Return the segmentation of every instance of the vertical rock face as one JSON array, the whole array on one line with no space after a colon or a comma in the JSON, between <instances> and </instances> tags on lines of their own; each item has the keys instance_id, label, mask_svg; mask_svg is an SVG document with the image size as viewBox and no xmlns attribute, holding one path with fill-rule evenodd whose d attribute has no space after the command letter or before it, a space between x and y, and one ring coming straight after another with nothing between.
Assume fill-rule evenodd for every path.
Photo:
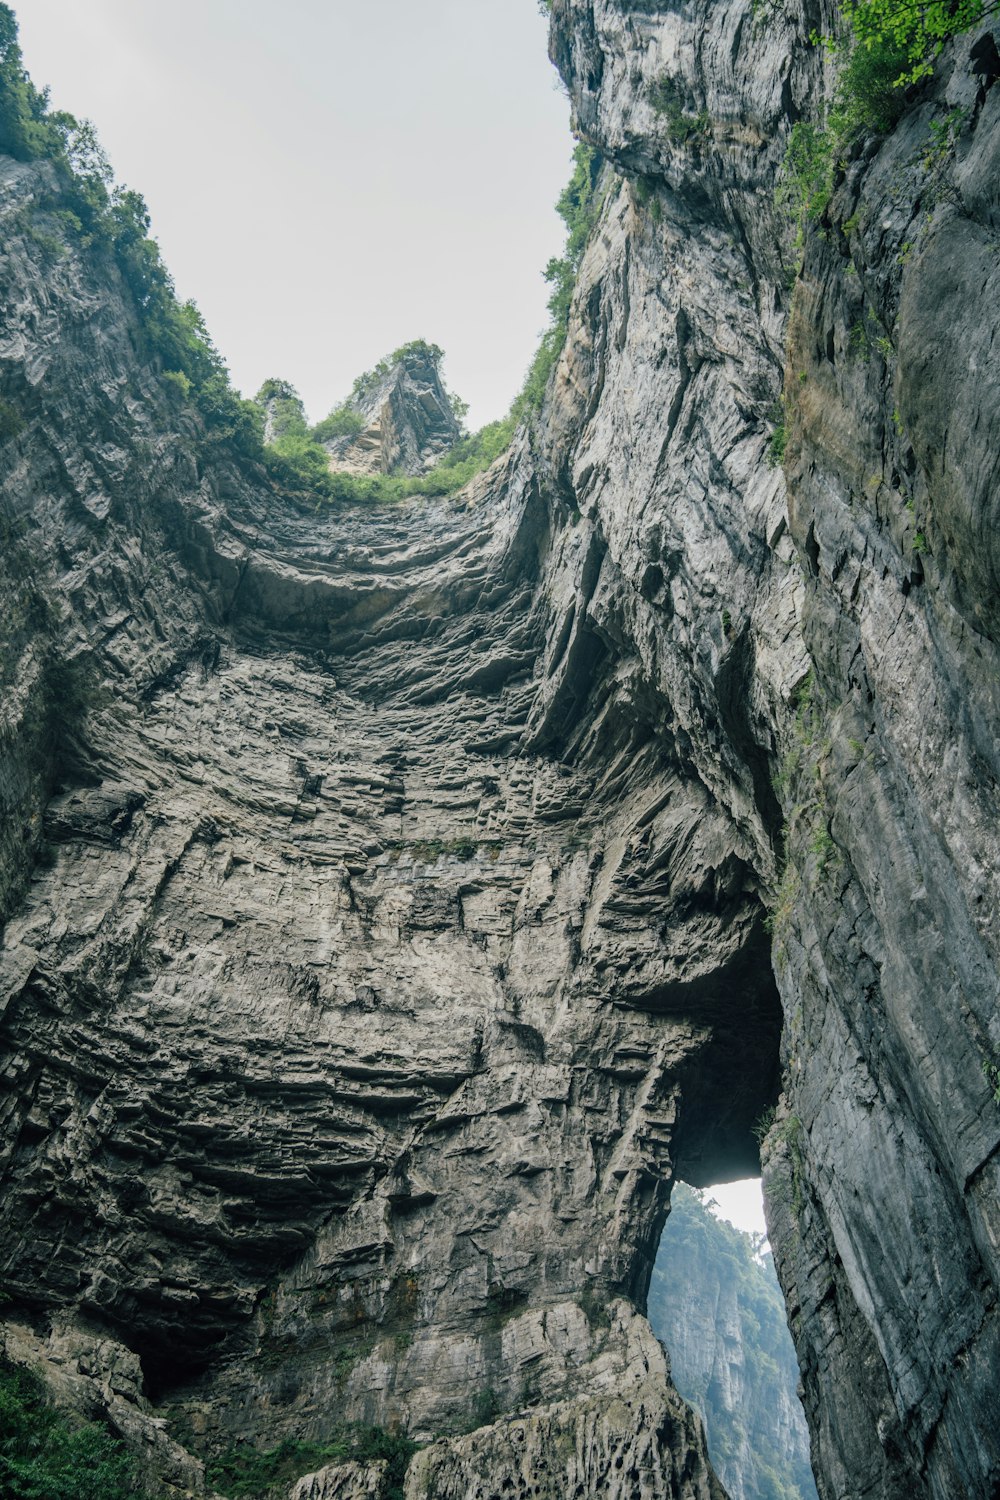
<instances>
[{"instance_id":1,"label":"vertical rock face","mask_svg":"<svg viewBox=\"0 0 1000 1500\"><path fill-rule=\"evenodd\" d=\"M776 937L776 967L785 1002L788 1112L771 1135L768 1170L773 1231L803 1362L811 1415L831 1493L991 1495L999 1481L997 1382L1000 1336L996 1307L1000 1118L995 1089L1000 1019L997 1003L998 807L996 548L1000 391L995 370L1000 90L982 88L971 57L976 35L957 40L928 89L884 143L873 143L850 165L830 207L830 235L809 245L789 333L789 516L805 567L804 636L816 668L812 703L788 768L798 804L790 820L790 864Z\"/></svg>"},{"instance_id":2,"label":"vertical rock face","mask_svg":"<svg viewBox=\"0 0 1000 1500\"><path fill-rule=\"evenodd\" d=\"M797 1394L799 1374L771 1255L760 1258L751 1237L720 1221L696 1195L681 1187L673 1193L670 1216L658 1253L647 1301L651 1326L670 1351L671 1374L678 1388L704 1417L711 1459L732 1500L816 1500L805 1415Z\"/></svg>"},{"instance_id":3,"label":"vertical rock face","mask_svg":"<svg viewBox=\"0 0 1000 1500\"><path fill-rule=\"evenodd\" d=\"M327 440L324 444L330 456L331 468L350 472L419 475L434 467L456 443L462 431L451 400L443 384L440 371L441 350L420 340L399 350L375 372L347 404L361 425L357 431Z\"/></svg>"},{"instance_id":4,"label":"vertical rock face","mask_svg":"<svg viewBox=\"0 0 1000 1500\"><path fill-rule=\"evenodd\" d=\"M976 34L954 42L929 86L886 142L870 141L855 155L831 207L829 230L810 239L790 318L786 380L790 533L804 586L800 621L812 675L785 697L797 720L774 714L776 789L783 803L787 862L777 896L775 960L785 1009L785 1105L767 1143L772 1233L800 1350L824 1495L992 1495L998 1482L997 1325L997 954L996 636L992 596L999 393L987 352L996 338L997 96ZM762 62L726 93L754 30L739 7L715 7L711 28L692 30L699 8L567 5L556 8L556 53L569 74L583 128L662 193L662 223L691 214L706 239L717 214L749 252L750 285L768 301L767 234L781 241L769 209L767 84L815 107L817 79L801 94L803 49L770 30ZM709 116L671 152L658 152L634 80L665 62L687 116ZM708 267L686 282L698 310L720 306L720 280ZM773 682L766 633L755 649L751 703ZM706 744L726 719L709 711ZM759 564L737 593L751 598ZM790 633L784 662L797 659ZM703 587L718 576L699 567Z\"/></svg>"},{"instance_id":5,"label":"vertical rock face","mask_svg":"<svg viewBox=\"0 0 1000 1500\"><path fill-rule=\"evenodd\" d=\"M688 777L652 687L587 622L585 599L602 575L601 538L546 488L524 440L462 503L296 514L204 437L193 414L133 356L133 318L108 269L67 248L51 278L34 259L29 223L48 234L45 168L9 167L14 212L1 271L10 319L4 392L18 400L25 427L3 451L5 503L32 528L34 576L76 667L78 691L61 705L63 753L49 755L45 819L23 823L42 856L6 927L3 962L5 1100L3 1261L9 1349L50 1363L64 1398L104 1405L121 1429L147 1437L165 1482L197 1490L175 1439L210 1457L245 1439L266 1450L290 1436L322 1443L346 1418L439 1440L419 1462L445 1486L524 1484L564 1492L714 1497L699 1427L669 1387L662 1353L639 1310L676 1160L696 1178L754 1154L749 1127L777 1088L778 1011L755 876L711 794ZM54 655L56 626L24 635L22 661ZM2 741L13 786L25 755L12 733ZM129 1385L99 1372L129 1368Z\"/></svg>"},{"instance_id":6,"label":"vertical rock face","mask_svg":"<svg viewBox=\"0 0 1000 1500\"><path fill-rule=\"evenodd\" d=\"M819 102L821 5L755 24L748 0L663 5L554 0L552 43L582 130L610 161L604 210L581 267L569 335L539 426L456 502L298 514L225 449L139 355L135 311L98 252L45 249L60 234L45 168L0 162L0 393L22 424L0 447L3 518L2 881L3 1269L8 1345L51 1367L66 1399L102 1403L182 1492L203 1485L190 1454L328 1436L344 1418L404 1430L427 1446L411 1463L406 1495L716 1496L697 1423L679 1406L642 1308L671 1183L746 1175L758 1159L753 1124L785 1092L765 1148L773 1239L802 1363L823 1496L989 1496L997 1482L997 1170L996 843L995 372L998 90L978 87L961 40L891 139L861 147L799 278L788 342L789 488L765 459L788 333L787 231L771 201L790 120ZM437 397L404 433L383 392L375 466L418 472L448 440ZM316 1494L378 1493L384 1471L315 1475ZM924 165L934 111L964 107L956 143ZM778 1000L763 907L776 887L775 942Z\"/></svg>"}]
</instances>

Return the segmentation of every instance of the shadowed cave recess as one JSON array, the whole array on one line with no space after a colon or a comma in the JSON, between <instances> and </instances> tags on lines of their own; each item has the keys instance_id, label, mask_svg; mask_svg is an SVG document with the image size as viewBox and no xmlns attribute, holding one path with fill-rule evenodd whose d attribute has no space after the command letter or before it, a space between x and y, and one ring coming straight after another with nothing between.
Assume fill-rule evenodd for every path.
<instances>
[{"instance_id":1,"label":"shadowed cave recess","mask_svg":"<svg viewBox=\"0 0 1000 1500\"><path fill-rule=\"evenodd\" d=\"M703 1186L764 1171L769 1231L798 1355L822 1500L995 1500L997 1408L997 756L997 385L993 375L1000 93L980 65L994 21L950 42L891 128L860 140L800 250L775 195L792 123L823 108L831 63L810 36L833 21L826 0L791 0L759 25L748 0L552 0L551 46L581 135L604 159L599 212L578 269L565 342L536 418L456 497L315 505L219 431L149 351L139 309L113 258L72 234L50 163L0 157L3 624L0 778L3 1359L40 1371L63 1406L106 1419L140 1458L148 1495L246 1494L247 1455L286 1454L267 1500L721 1500L698 1419L677 1395L643 1309L673 1180ZM393 368L342 446L359 467L392 450L415 475L444 444L433 369Z\"/></svg>"}]
</instances>

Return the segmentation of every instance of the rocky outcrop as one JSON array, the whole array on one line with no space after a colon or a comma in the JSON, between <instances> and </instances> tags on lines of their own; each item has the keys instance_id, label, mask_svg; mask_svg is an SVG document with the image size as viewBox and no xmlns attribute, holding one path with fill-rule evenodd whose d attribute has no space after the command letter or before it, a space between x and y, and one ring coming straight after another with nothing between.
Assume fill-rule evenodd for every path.
<instances>
[{"instance_id":1,"label":"rocky outcrop","mask_svg":"<svg viewBox=\"0 0 1000 1500\"><path fill-rule=\"evenodd\" d=\"M698 1424L677 1403L642 1308L673 1178L706 1184L756 1166L755 1121L785 1093L765 1148L772 1234L804 1373L822 1496L989 1496L996 1482L996 1060L996 649L991 559L997 391L987 351L994 324L996 92L975 81L963 41L891 139L860 148L798 282L787 349L788 488L766 457L789 329L788 231L771 200L791 117L814 108L824 85L813 6L755 25L748 0L629 7L609 0L553 0L553 46L582 130L612 164L601 218L582 262L566 346L538 426L456 501L301 512L220 442L142 354L136 314L109 260L65 240L46 167L2 163L0 394L22 425L0 448L5 550L1 794L3 1189L0 1253L8 1320L44 1366L71 1341L81 1378L110 1344L143 1375L124 1396L150 1432L195 1454L327 1437L345 1419L404 1431L426 1446L409 1468L444 1492L670 1496L714 1494ZM418 472L438 439L418 434L381 448L376 466ZM953 145L922 167L929 121L954 103L966 108ZM774 904L778 1002L764 909ZM201 1489L197 1464L174 1487Z\"/></svg>"},{"instance_id":2,"label":"rocky outcrop","mask_svg":"<svg viewBox=\"0 0 1000 1500\"><path fill-rule=\"evenodd\" d=\"M314 1474L304 1476L292 1489L290 1500L379 1500L384 1492L387 1476L387 1465L383 1462L364 1464L351 1462L328 1466Z\"/></svg>"},{"instance_id":3,"label":"rocky outcrop","mask_svg":"<svg viewBox=\"0 0 1000 1500\"><path fill-rule=\"evenodd\" d=\"M361 474L401 474L417 476L427 472L447 454L461 436L461 425L440 374L441 350L419 340L400 349L361 382L342 411L358 419L356 429L323 440L332 469Z\"/></svg>"},{"instance_id":4,"label":"rocky outcrop","mask_svg":"<svg viewBox=\"0 0 1000 1500\"><path fill-rule=\"evenodd\" d=\"M480 1430L470 1437L430 1446L415 1456L407 1476L406 1500L420 1500L429 1494L444 1500L491 1500L500 1493L521 1499L561 1500L566 1495L600 1495L612 1500L639 1500L673 1494L681 1500L725 1500L725 1493L702 1458L702 1438L697 1417L669 1389L662 1370L647 1384L625 1389L619 1396L563 1403L532 1415Z\"/></svg>"},{"instance_id":5,"label":"rocky outcrop","mask_svg":"<svg viewBox=\"0 0 1000 1500\"><path fill-rule=\"evenodd\" d=\"M994 1088L1000 1020L997 1004L997 642L994 583L1000 396L988 353L996 337L997 152L1000 147L1000 93L976 76L973 35L957 42L888 141L870 143L848 167L829 211L829 238L810 240L791 323L788 364L790 518L806 577L802 626L816 674L810 703L786 768L790 794L789 861L776 937L776 968L785 1001L786 1110L769 1141L770 1224L790 1304L826 1493L991 1495L1000 1480L995 1372L1000 1354L996 1304L1000 1119Z\"/></svg>"}]
</instances>

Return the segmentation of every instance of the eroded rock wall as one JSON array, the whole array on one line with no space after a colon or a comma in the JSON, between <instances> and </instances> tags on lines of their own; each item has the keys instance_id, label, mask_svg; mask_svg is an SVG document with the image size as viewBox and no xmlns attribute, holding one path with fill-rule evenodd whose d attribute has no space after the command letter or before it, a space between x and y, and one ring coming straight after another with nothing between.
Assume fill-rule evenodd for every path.
<instances>
[{"instance_id":1,"label":"eroded rock wall","mask_svg":"<svg viewBox=\"0 0 1000 1500\"><path fill-rule=\"evenodd\" d=\"M849 167L829 211L829 231L809 243L789 334L789 511L806 578L803 626L816 676L806 724L786 766L790 789L789 862L776 932L776 970L785 1000L788 1115L772 1134L772 1219L830 1494L859 1492L991 1495L1000 1479L995 1372L1000 1352L996 1307L1000 1114L994 1096L998 1030L997 652L995 562L1000 396L992 355L996 340L1000 92L979 87L968 37L958 41L887 142L870 144ZM882 1441L873 1450L867 1437L873 1417Z\"/></svg>"},{"instance_id":2,"label":"eroded rock wall","mask_svg":"<svg viewBox=\"0 0 1000 1500\"><path fill-rule=\"evenodd\" d=\"M715 1484L641 1310L673 1176L702 1184L755 1167L754 1123L777 1096L780 1013L764 907L775 906L775 963L785 1017L782 1106L766 1144L772 1230L801 1358L823 1496L990 1494L995 1481L995 1108L985 1072L996 1058L995 833L994 431L995 89L981 93L960 43L892 139L859 150L791 298L788 227L772 202L790 119L817 107L825 82L811 7L755 25L749 3L665 5L553 0L553 47L582 131L609 160L604 207L581 268L567 343L538 427L455 502L301 512L216 443L143 357L135 317L110 265L71 246L54 256L44 168L4 164L2 393L25 423L0 451L11 582L33 590L19 614L5 594L4 869L4 1197L0 1242L10 1341L53 1369L67 1395L141 1428L162 1474L197 1493L195 1453L328 1435L345 1416L435 1440L411 1464L409 1490L593 1495L712 1496ZM955 147L922 166L927 123L958 100L966 110ZM789 427L788 492L765 454L784 373ZM314 1493L378 1493L383 1473L316 1475Z\"/></svg>"},{"instance_id":3,"label":"eroded rock wall","mask_svg":"<svg viewBox=\"0 0 1000 1500\"><path fill-rule=\"evenodd\" d=\"M420 1441L485 1426L516 1410L533 1452L566 1449L548 1482L654 1496L715 1494L697 1423L680 1408L640 1305L678 1157L697 1175L748 1149L750 1125L777 1087L778 1014L756 875L713 792L691 777L646 673L600 636L587 614L590 590L613 576L599 532L555 495L525 439L459 502L299 514L206 434L140 355L138 332L111 267L66 244L52 269L37 249L59 226L45 211L46 168L10 167L20 205L2 268L10 324L5 393L20 400L24 429L3 450L6 501L30 537L33 582L53 613L23 651L73 656L79 689L61 705L66 754L52 756L32 885L5 928L3 1035L6 1083L2 1252L10 1353L49 1365L60 1394L148 1442L156 1483L199 1488L182 1448L210 1456L240 1441L325 1440L345 1419L403 1428ZM498 1436L434 1448L433 1463L454 1487L503 1446Z\"/></svg>"},{"instance_id":4,"label":"eroded rock wall","mask_svg":"<svg viewBox=\"0 0 1000 1500\"><path fill-rule=\"evenodd\" d=\"M993 618L998 392L989 352L996 341L997 126L992 44L973 33L953 44L890 138L858 145L823 224L809 236L791 307L785 377L788 507L809 672L773 716L772 784L782 804L786 861L775 891L775 964L785 1008L785 1104L767 1142L770 1219L800 1352L824 1495L993 1494L997 1481L997 1403L988 1372L996 1367L997 973L996 641ZM556 6L556 56L570 77L581 127L629 171L642 174L664 225L686 209L696 221L679 254L688 256L716 212L749 252L753 283L786 306L769 251L783 240L770 203L774 179L766 85L782 88L781 110L816 114L825 86L802 47L770 28L758 69L740 69L754 26L740 8L569 6ZM664 65L690 129L664 116L675 149L664 152L650 123L648 83ZM686 279L689 299L723 307L719 277L706 265ZM705 594L716 579L689 539L682 550ZM750 702L769 686L768 654L756 646ZM727 721L702 701L702 742ZM736 598L753 600L757 563L736 583ZM712 537L732 534L714 497ZM705 676L689 655L684 692ZM798 39L821 16L798 15Z\"/></svg>"}]
</instances>

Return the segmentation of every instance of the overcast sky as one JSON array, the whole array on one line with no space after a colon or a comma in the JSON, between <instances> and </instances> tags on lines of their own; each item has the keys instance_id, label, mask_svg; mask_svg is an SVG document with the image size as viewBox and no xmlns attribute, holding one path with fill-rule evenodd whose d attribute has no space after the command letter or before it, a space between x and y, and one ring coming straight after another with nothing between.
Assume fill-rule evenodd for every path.
<instances>
[{"instance_id":1,"label":"overcast sky","mask_svg":"<svg viewBox=\"0 0 1000 1500\"><path fill-rule=\"evenodd\" d=\"M763 1210L762 1187L760 1177L717 1186L709 1188L707 1196L714 1201L714 1210L718 1217L726 1220L745 1232L767 1233Z\"/></svg>"},{"instance_id":2,"label":"overcast sky","mask_svg":"<svg viewBox=\"0 0 1000 1500\"><path fill-rule=\"evenodd\" d=\"M534 0L282 0L14 0L27 68L38 86L51 85L53 105L94 121L119 179L145 195L164 255L182 297L195 298L239 388L252 395L268 375L296 384L314 421L346 394L354 377L401 343L420 336L443 345L447 383L471 403L471 427L503 414L517 390L546 319L543 267L565 238L553 206L570 173L569 107L546 56L546 25Z\"/></svg>"}]
</instances>

